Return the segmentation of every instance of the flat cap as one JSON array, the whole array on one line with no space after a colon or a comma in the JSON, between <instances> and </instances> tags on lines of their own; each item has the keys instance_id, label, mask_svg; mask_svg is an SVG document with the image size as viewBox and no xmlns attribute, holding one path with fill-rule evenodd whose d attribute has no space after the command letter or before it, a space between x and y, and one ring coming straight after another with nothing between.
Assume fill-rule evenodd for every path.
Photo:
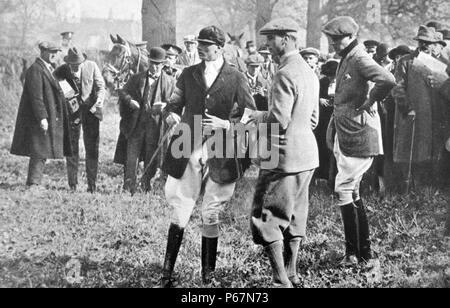
<instances>
[{"instance_id":1,"label":"flat cap","mask_svg":"<svg viewBox=\"0 0 450 308\"><path fill-rule=\"evenodd\" d=\"M300 51L300 53L302 56L309 55L314 55L318 57L319 59L320 55L320 51L318 49L310 47L306 48L305 48Z\"/></svg>"},{"instance_id":2,"label":"flat cap","mask_svg":"<svg viewBox=\"0 0 450 308\"><path fill-rule=\"evenodd\" d=\"M333 19L326 24L323 29L323 33L324 33L331 36L344 36L355 35L357 34L359 30L359 26L356 22L352 17L345 16L341 16Z\"/></svg>"},{"instance_id":3,"label":"flat cap","mask_svg":"<svg viewBox=\"0 0 450 308\"><path fill-rule=\"evenodd\" d=\"M198 42L209 44L213 44L217 45L221 47L224 47L226 42L225 34L222 30L215 26L211 26L205 28L201 30L197 39Z\"/></svg>"},{"instance_id":4,"label":"flat cap","mask_svg":"<svg viewBox=\"0 0 450 308\"><path fill-rule=\"evenodd\" d=\"M187 43L197 43L197 41L195 35L188 35L184 37L184 42Z\"/></svg>"},{"instance_id":5,"label":"flat cap","mask_svg":"<svg viewBox=\"0 0 450 308\"><path fill-rule=\"evenodd\" d=\"M294 20L290 18L280 18L271 21L264 26L260 31L261 36L262 35L279 34L291 33L295 33L299 32L299 27L298 23Z\"/></svg>"},{"instance_id":6,"label":"flat cap","mask_svg":"<svg viewBox=\"0 0 450 308\"><path fill-rule=\"evenodd\" d=\"M442 23L438 21L437 21L434 20L430 21L424 26L428 27L435 28L436 31L441 31L444 27Z\"/></svg>"},{"instance_id":7,"label":"flat cap","mask_svg":"<svg viewBox=\"0 0 450 308\"><path fill-rule=\"evenodd\" d=\"M39 45L38 46L41 51L45 51L56 52L63 50L58 45L47 41L46 41L39 43Z\"/></svg>"},{"instance_id":8,"label":"flat cap","mask_svg":"<svg viewBox=\"0 0 450 308\"><path fill-rule=\"evenodd\" d=\"M166 52L166 54L169 56L176 56L182 53L182 49L179 47L175 45L171 44L165 44L160 47L167 51Z\"/></svg>"},{"instance_id":9,"label":"flat cap","mask_svg":"<svg viewBox=\"0 0 450 308\"><path fill-rule=\"evenodd\" d=\"M266 54L271 54L271 52L268 46L264 45L263 47L262 45L258 51L261 55Z\"/></svg>"},{"instance_id":10,"label":"flat cap","mask_svg":"<svg viewBox=\"0 0 450 308\"><path fill-rule=\"evenodd\" d=\"M378 45L376 52L376 54L379 58L383 58L387 56L388 56L390 49L389 51L389 46L387 44L381 43L383 44Z\"/></svg>"},{"instance_id":11,"label":"flat cap","mask_svg":"<svg viewBox=\"0 0 450 308\"><path fill-rule=\"evenodd\" d=\"M246 60L245 63L250 66L259 66L263 64L264 63L264 59L261 55L257 54L252 54L254 55L250 55Z\"/></svg>"}]
</instances>

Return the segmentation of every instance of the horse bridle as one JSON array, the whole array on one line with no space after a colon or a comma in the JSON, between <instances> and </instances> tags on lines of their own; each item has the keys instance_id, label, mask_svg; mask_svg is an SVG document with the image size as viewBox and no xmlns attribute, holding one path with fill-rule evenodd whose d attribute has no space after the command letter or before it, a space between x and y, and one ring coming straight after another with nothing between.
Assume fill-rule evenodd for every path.
<instances>
[{"instance_id":1,"label":"horse bridle","mask_svg":"<svg viewBox=\"0 0 450 308\"><path fill-rule=\"evenodd\" d=\"M142 56L141 51L138 47L138 60L136 69L137 71L133 73L132 65L134 62L130 46L122 44L116 44L113 46L119 46L125 49L125 54L123 58L119 69L114 66L115 65L109 64L106 65L105 70L110 72L113 76L115 87L115 91L123 88L130 78L134 73L139 73L140 69L141 59Z\"/></svg>"}]
</instances>

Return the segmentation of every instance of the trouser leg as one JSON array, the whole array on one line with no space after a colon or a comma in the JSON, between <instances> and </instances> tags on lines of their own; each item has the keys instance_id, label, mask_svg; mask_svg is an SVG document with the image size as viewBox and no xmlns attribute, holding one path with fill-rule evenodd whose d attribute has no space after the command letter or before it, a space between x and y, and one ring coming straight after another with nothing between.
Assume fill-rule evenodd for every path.
<instances>
[{"instance_id":1,"label":"trouser leg","mask_svg":"<svg viewBox=\"0 0 450 308\"><path fill-rule=\"evenodd\" d=\"M84 143L86 151L86 172L89 192L95 192L96 188L96 184L98 172L99 154L100 128L100 123L99 119L89 112L85 112L82 116L83 129L83 133Z\"/></svg>"},{"instance_id":2,"label":"trouser leg","mask_svg":"<svg viewBox=\"0 0 450 308\"><path fill-rule=\"evenodd\" d=\"M132 193L136 193L137 179L137 168L139 163L140 155L144 140L142 132L137 132L136 135L130 137L127 144L127 158L125 170L125 178L124 189Z\"/></svg>"},{"instance_id":3,"label":"trouser leg","mask_svg":"<svg viewBox=\"0 0 450 308\"><path fill-rule=\"evenodd\" d=\"M71 135L71 144L73 156L69 157L66 157L67 170L68 180L69 187L75 189L78 184L78 180L79 158L79 143L81 128L81 124L77 124L70 123Z\"/></svg>"},{"instance_id":4,"label":"trouser leg","mask_svg":"<svg viewBox=\"0 0 450 308\"><path fill-rule=\"evenodd\" d=\"M30 158L29 163L28 171L27 186L40 185L42 184L42 182L44 171L46 160L44 159L34 158Z\"/></svg>"}]
</instances>

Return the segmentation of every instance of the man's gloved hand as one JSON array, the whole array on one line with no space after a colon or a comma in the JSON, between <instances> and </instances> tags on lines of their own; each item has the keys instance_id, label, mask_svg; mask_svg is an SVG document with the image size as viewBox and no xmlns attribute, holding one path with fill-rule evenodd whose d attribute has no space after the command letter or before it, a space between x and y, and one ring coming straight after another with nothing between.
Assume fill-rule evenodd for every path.
<instances>
[{"instance_id":1,"label":"man's gloved hand","mask_svg":"<svg viewBox=\"0 0 450 308\"><path fill-rule=\"evenodd\" d=\"M133 100L131 100L129 105L132 110L138 110L140 109L140 105L137 101Z\"/></svg>"},{"instance_id":2,"label":"man's gloved hand","mask_svg":"<svg viewBox=\"0 0 450 308\"><path fill-rule=\"evenodd\" d=\"M42 119L44 120L41 120L40 124L40 128L45 132L43 133L47 133L49 128L49 124L47 119Z\"/></svg>"}]
</instances>

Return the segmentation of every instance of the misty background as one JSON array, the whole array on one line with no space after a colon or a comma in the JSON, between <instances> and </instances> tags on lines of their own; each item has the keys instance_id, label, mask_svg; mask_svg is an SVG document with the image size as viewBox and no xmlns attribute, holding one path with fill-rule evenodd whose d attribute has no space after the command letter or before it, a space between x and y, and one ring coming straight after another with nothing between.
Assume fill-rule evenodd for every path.
<instances>
[{"instance_id":1,"label":"misty background","mask_svg":"<svg viewBox=\"0 0 450 308\"><path fill-rule=\"evenodd\" d=\"M60 33L64 31L74 31L73 44L88 50L109 50L111 46L109 34L118 34L132 42L139 42L145 38L157 36L162 32L174 32L167 40L182 46L182 40L185 35L197 34L202 27L215 24L230 34L244 34L243 43L248 40L255 40L261 43L261 39L257 34L258 27L272 18L283 17L291 17L298 21L302 28L301 46L313 46L327 52L328 48L327 40L320 32L321 26L329 19L338 15L351 15L361 24L361 39L376 39L392 45L405 43L410 45L419 25L433 19L446 23L450 20L450 1L444 0L287 0L168 0L161 1L153 0L145 0L143 11L143 0L0 0L0 49L21 49L35 46L39 41L46 40L60 42ZM168 30L143 33L143 21L164 25Z\"/></svg>"}]
</instances>

